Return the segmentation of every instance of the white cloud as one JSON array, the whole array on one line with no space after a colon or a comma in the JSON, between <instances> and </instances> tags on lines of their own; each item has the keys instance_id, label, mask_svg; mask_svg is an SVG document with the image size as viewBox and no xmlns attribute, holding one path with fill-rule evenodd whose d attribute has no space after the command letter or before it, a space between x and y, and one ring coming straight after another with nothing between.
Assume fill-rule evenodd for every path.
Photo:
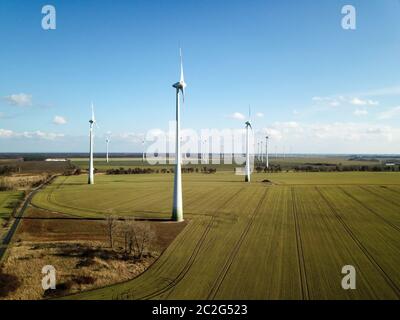
<instances>
[{"instance_id":1,"label":"white cloud","mask_svg":"<svg viewBox=\"0 0 400 320\"><path fill-rule=\"evenodd\" d=\"M244 120L247 118L244 115L238 112L236 112L228 116L231 118L237 120Z\"/></svg>"},{"instance_id":2,"label":"white cloud","mask_svg":"<svg viewBox=\"0 0 400 320\"><path fill-rule=\"evenodd\" d=\"M10 105L22 107L31 106L32 104L32 95L29 95L24 93L21 93L17 94L13 94L9 96L4 97L4 98Z\"/></svg>"},{"instance_id":3,"label":"white cloud","mask_svg":"<svg viewBox=\"0 0 400 320\"><path fill-rule=\"evenodd\" d=\"M381 120L385 120L392 119L392 118L400 116L400 106L399 106L392 108L384 112L382 112L378 115L378 119Z\"/></svg>"},{"instance_id":4,"label":"white cloud","mask_svg":"<svg viewBox=\"0 0 400 320\"><path fill-rule=\"evenodd\" d=\"M59 125L63 125L67 123L67 119L66 121L65 117L59 116L55 116L53 120L53 123Z\"/></svg>"},{"instance_id":5,"label":"white cloud","mask_svg":"<svg viewBox=\"0 0 400 320\"><path fill-rule=\"evenodd\" d=\"M316 96L318 97L313 97L312 100L313 101L319 104L326 105L333 107L337 107L343 105L368 106L375 106L379 105L379 101L376 101L368 99L362 99L358 97L333 96L331 97L320 97Z\"/></svg>"},{"instance_id":6,"label":"white cloud","mask_svg":"<svg viewBox=\"0 0 400 320\"><path fill-rule=\"evenodd\" d=\"M257 114L256 112L256 117L260 118L264 117L264 113L258 112Z\"/></svg>"},{"instance_id":7,"label":"white cloud","mask_svg":"<svg viewBox=\"0 0 400 320\"><path fill-rule=\"evenodd\" d=\"M368 111L364 109L357 109L352 113L356 116L363 116L368 115Z\"/></svg>"},{"instance_id":8,"label":"white cloud","mask_svg":"<svg viewBox=\"0 0 400 320\"><path fill-rule=\"evenodd\" d=\"M271 138L271 143L280 147L292 145L300 152L339 153L371 153L378 152L395 153L400 151L397 147L397 143L400 143L400 128L372 123L337 122L333 123L313 123L309 124L294 122L276 122L269 127L263 129L257 133L263 136L266 132Z\"/></svg>"},{"instance_id":9,"label":"white cloud","mask_svg":"<svg viewBox=\"0 0 400 320\"><path fill-rule=\"evenodd\" d=\"M392 86L394 87L389 87L372 90L369 91L356 94L356 95L361 96L383 96L400 95L400 86Z\"/></svg>"},{"instance_id":10,"label":"white cloud","mask_svg":"<svg viewBox=\"0 0 400 320\"><path fill-rule=\"evenodd\" d=\"M114 140L115 141L124 141L130 143L139 143L141 144L145 136L143 133L125 132L121 133L120 133L109 135L109 138ZM162 134L162 131L159 129L154 129L149 131L149 135L150 134L154 137L156 137Z\"/></svg>"},{"instance_id":11,"label":"white cloud","mask_svg":"<svg viewBox=\"0 0 400 320\"><path fill-rule=\"evenodd\" d=\"M369 100L365 100L355 97L349 100L349 102L350 104L358 106L374 106L379 105L379 102L377 101Z\"/></svg>"},{"instance_id":12,"label":"white cloud","mask_svg":"<svg viewBox=\"0 0 400 320\"><path fill-rule=\"evenodd\" d=\"M29 131L21 132L17 132L10 130L4 129L0 129L0 138L18 138L35 139L50 140L54 140L58 138L64 137L64 134L56 133L43 132L39 130L40 131L27 132Z\"/></svg>"},{"instance_id":13,"label":"white cloud","mask_svg":"<svg viewBox=\"0 0 400 320\"><path fill-rule=\"evenodd\" d=\"M12 137L14 134L14 132L10 130L4 129L0 129L0 138L5 138Z\"/></svg>"},{"instance_id":14,"label":"white cloud","mask_svg":"<svg viewBox=\"0 0 400 320\"><path fill-rule=\"evenodd\" d=\"M315 96L317 97L312 97L312 101L313 101L319 104L326 104L329 106L333 107L337 107L341 105L340 99L341 101L342 99L342 97L323 97Z\"/></svg>"}]
</instances>

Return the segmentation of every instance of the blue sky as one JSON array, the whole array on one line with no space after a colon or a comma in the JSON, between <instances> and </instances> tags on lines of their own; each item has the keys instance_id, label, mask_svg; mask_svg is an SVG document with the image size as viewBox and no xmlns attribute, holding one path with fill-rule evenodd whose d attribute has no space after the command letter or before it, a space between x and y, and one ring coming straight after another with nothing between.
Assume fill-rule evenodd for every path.
<instances>
[{"instance_id":1,"label":"blue sky","mask_svg":"<svg viewBox=\"0 0 400 320\"><path fill-rule=\"evenodd\" d=\"M26 151L31 152L57 151L61 152L86 151L90 102L94 102L100 128L97 132L97 152L105 149L104 136L109 130L113 138L112 151L129 152L140 150L140 136L153 128L167 129L169 121L174 119L174 91L171 86L179 77L179 46L183 48L186 80L188 84L186 102L183 113L183 127L196 129L241 127L244 123L236 113L247 114L248 104L252 106L254 126L257 134L270 134L272 147L279 151L335 153L400 153L400 0L343 1L287 0L279 1L209 0L197 1L191 0L163 1L93 0L43 1L1 0L0 5L0 36L2 44L0 55L0 152ZM57 11L57 30L45 31L41 28L41 8L48 3L54 5ZM341 7L348 3L357 9L357 30L344 30L341 26Z\"/></svg>"}]
</instances>

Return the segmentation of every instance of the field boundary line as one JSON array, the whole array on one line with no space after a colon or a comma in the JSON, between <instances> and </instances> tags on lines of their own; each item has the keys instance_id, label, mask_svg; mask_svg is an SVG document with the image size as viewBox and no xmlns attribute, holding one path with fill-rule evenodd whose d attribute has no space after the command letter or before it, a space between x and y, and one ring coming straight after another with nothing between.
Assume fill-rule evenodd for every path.
<instances>
[{"instance_id":1,"label":"field boundary line","mask_svg":"<svg viewBox=\"0 0 400 320\"><path fill-rule=\"evenodd\" d=\"M245 227L234 247L223 266L216 280L207 297L207 300L214 300L214 299L226 277L235 258L242 245L243 242L247 236L249 231L251 228L259 211L259 210L267 195L269 190L267 187L253 212L253 213L250 217L248 222Z\"/></svg>"},{"instance_id":2,"label":"field boundary line","mask_svg":"<svg viewBox=\"0 0 400 320\"><path fill-rule=\"evenodd\" d=\"M292 211L294 219L294 225L296 236L296 245L298 260L299 275L300 279L301 289L303 299L310 300L309 290L308 286L306 268L303 245L301 235L299 219L298 218L296 200L294 189L293 187L290 188L292 203Z\"/></svg>"},{"instance_id":3,"label":"field boundary line","mask_svg":"<svg viewBox=\"0 0 400 320\"><path fill-rule=\"evenodd\" d=\"M399 288L390 277L369 252L362 243L356 236L351 229L346 223L335 207L332 204L326 197L318 187L315 188L321 197L328 206L328 207L333 214L342 225L348 234L371 263L381 274L387 283L392 289L399 299L400 297L400 290Z\"/></svg>"}]
</instances>

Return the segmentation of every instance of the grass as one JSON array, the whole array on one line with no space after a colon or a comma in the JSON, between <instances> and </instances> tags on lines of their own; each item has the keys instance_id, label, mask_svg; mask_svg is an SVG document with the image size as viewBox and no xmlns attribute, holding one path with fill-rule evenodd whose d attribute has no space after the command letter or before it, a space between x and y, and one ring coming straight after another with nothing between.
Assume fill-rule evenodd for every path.
<instances>
[{"instance_id":1,"label":"grass","mask_svg":"<svg viewBox=\"0 0 400 320\"><path fill-rule=\"evenodd\" d=\"M12 214L13 208L13 204L17 201L22 198L22 192L14 191L4 191L0 192L0 232L1 230L2 220L9 219L11 214Z\"/></svg>"},{"instance_id":2,"label":"grass","mask_svg":"<svg viewBox=\"0 0 400 320\"><path fill-rule=\"evenodd\" d=\"M220 172L212 175L198 174L183 174L185 218L189 223L162 255L145 273L133 280L119 284L69 297L75 299L400 299L400 248L398 244L400 240L400 173L349 172L345 173L300 173L254 174L252 184L242 183L243 177L226 172ZM153 174L155 175L117 176L97 175L95 186L86 185L86 176L61 177L34 197L34 204L44 208L73 215L94 217L110 214L169 218L172 200L172 174ZM357 290L346 291L341 288L342 268L346 265L354 265L357 271ZM269 179L273 184L262 183L263 179Z\"/></svg>"}]
</instances>

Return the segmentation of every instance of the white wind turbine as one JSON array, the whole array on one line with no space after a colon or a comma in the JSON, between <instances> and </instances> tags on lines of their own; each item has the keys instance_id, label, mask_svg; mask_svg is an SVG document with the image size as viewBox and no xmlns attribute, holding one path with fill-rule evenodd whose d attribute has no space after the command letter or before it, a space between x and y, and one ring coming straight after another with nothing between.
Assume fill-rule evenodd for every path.
<instances>
[{"instance_id":1,"label":"white wind turbine","mask_svg":"<svg viewBox=\"0 0 400 320\"><path fill-rule=\"evenodd\" d=\"M109 148L110 138L108 137L107 136L105 141L106 143L106 162L109 163Z\"/></svg>"},{"instance_id":2,"label":"white wind turbine","mask_svg":"<svg viewBox=\"0 0 400 320\"><path fill-rule=\"evenodd\" d=\"M269 168L269 145L268 147L269 136L266 136L266 167Z\"/></svg>"},{"instance_id":3,"label":"white wind turbine","mask_svg":"<svg viewBox=\"0 0 400 320\"><path fill-rule=\"evenodd\" d=\"M97 128L98 127L97 123L95 119L94 109L93 102L91 105L92 112L92 116L90 120L89 119L90 127L90 150L89 165L89 169L88 184L94 184L94 173L93 156L94 140L93 142L94 134L94 125L96 124Z\"/></svg>"},{"instance_id":4,"label":"white wind turbine","mask_svg":"<svg viewBox=\"0 0 400 320\"><path fill-rule=\"evenodd\" d=\"M145 161L145 140L143 137L142 144L142 163L146 162Z\"/></svg>"},{"instance_id":5,"label":"white wind turbine","mask_svg":"<svg viewBox=\"0 0 400 320\"><path fill-rule=\"evenodd\" d=\"M174 190L173 201L172 220L179 222L183 221L183 212L182 189L181 166L181 156L180 121L180 92L182 95L183 104L185 97L185 92L186 84L184 80L183 61L182 56L182 52L180 49L180 66L181 72L180 77L180 81L172 85L176 90L176 137L175 160L176 162L175 169Z\"/></svg>"},{"instance_id":6,"label":"white wind turbine","mask_svg":"<svg viewBox=\"0 0 400 320\"><path fill-rule=\"evenodd\" d=\"M251 115L250 108L249 106L249 117L248 121L245 122L246 130L246 159L245 178L245 182L249 182L251 181L250 177L251 173L250 164L250 129L252 130L250 119Z\"/></svg>"}]
</instances>

